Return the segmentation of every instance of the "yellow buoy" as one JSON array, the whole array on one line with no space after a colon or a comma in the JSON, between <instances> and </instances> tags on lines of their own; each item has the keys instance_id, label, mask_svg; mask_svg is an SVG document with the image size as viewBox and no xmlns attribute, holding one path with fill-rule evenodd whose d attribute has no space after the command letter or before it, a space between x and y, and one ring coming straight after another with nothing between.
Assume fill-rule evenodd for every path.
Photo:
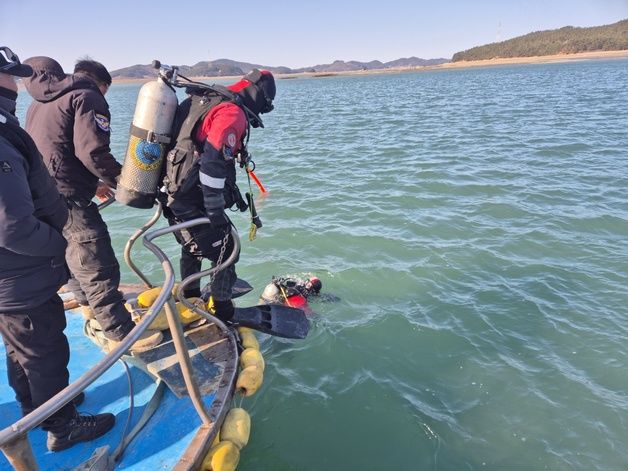
<instances>
[{"instance_id":1,"label":"yellow buoy","mask_svg":"<svg viewBox=\"0 0 628 471\"><path fill-rule=\"evenodd\" d=\"M155 301L161 292L162 287L156 287L145 291L141 293L137 296L137 303L140 308L147 308L151 306ZM178 284L175 284L172 290L172 295L174 296L177 290Z\"/></svg>"},{"instance_id":2,"label":"yellow buoy","mask_svg":"<svg viewBox=\"0 0 628 471\"><path fill-rule=\"evenodd\" d=\"M252 348L247 348L240 354L240 364L242 369L243 369L249 366L257 366L263 372L265 368L265 363L262 355L259 350Z\"/></svg>"},{"instance_id":3,"label":"yellow buoy","mask_svg":"<svg viewBox=\"0 0 628 471\"><path fill-rule=\"evenodd\" d=\"M251 348L259 351L259 344L256 338L251 329L239 328L240 337L242 346L244 349Z\"/></svg>"},{"instance_id":4,"label":"yellow buoy","mask_svg":"<svg viewBox=\"0 0 628 471\"><path fill-rule=\"evenodd\" d=\"M220 431L221 440L229 441L233 443L241 450L248 442L250 434L251 422L249 414L243 408L232 408L227 414Z\"/></svg>"},{"instance_id":5,"label":"yellow buoy","mask_svg":"<svg viewBox=\"0 0 628 471\"><path fill-rule=\"evenodd\" d=\"M249 366L243 369L242 369L237 379L236 385L236 389L242 396L247 397L252 395L261 387L263 380L263 371L256 366Z\"/></svg>"},{"instance_id":6,"label":"yellow buoy","mask_svg":"<svg viewBox=\"0 0 628 471\"><path fill-rule=\"evenodd\" d=\"M186 325L201 318L201 316L181 303L176 303L177 312L182 325ZM169 328L165 308L162 308L155 319L151 324L149 329L154 330L165 330ZM194 303L201 298L190 298L189 300Z\"/></svg>"},{"instance_id":7,"label":"yellow buoy","mask_svg":"<svg viewBox=\"0 0 628 471\"><path fill-rule=\"evenodd\" d=\"M211 448L202 463L199 471L235 471L239 461L240 455L238 447L233 443L229 441L222 441Z\"/></svg>"}]
</instances>

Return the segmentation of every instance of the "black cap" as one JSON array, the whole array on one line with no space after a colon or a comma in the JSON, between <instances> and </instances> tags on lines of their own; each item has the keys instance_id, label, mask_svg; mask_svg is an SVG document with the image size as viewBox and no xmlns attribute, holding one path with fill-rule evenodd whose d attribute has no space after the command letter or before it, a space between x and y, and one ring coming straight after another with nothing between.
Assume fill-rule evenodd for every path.
<instances>
[{"instance_id":1,"label":"black cap","mask_svg":"<svg viewBox=\"0 0 628 471\"><path fill-rule=\"evenodd\" d=\"M0 73L4 73L10 75L22 77L30 77L33 72L32 68L28 65L20 63L18 56L8 47L0 47Z\"/></svg>"}]
</instances>

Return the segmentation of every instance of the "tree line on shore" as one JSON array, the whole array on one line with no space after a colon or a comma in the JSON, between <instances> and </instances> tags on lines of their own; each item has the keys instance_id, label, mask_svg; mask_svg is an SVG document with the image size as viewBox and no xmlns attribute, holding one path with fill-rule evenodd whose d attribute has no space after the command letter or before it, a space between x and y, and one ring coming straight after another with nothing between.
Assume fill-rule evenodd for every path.
<instances>
[{"instance_id":1,"label":"tree line on shore","mask_svg":"<svg viewBox=\"0 0 628 471\"><path fill-rule=\"evenodd\" d=\"M501 42L476 47L454 54L452 62L479 60L485 60L499 58L528 57L596 51L628 50L628 19L613 24L595 27L584 28L567 26L560 29L534 32L529 34Z\"/></svg>"}]
</instances>

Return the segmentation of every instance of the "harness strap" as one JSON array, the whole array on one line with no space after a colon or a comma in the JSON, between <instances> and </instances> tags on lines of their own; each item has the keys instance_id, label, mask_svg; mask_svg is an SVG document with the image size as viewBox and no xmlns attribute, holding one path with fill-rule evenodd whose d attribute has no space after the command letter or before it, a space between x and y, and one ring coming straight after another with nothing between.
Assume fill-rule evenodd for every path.
<instances>
[{"instance_id":1,"label":"harness strap","mask_svg":"<svg viewBox=\"0 0 628 471\"><path fill-rule=\"evenodd\" d=\"M110 459L114 462L118 461L121 457L125 449L146 424L158 408L163 396L165 389L165 383L159 379L157 381L157 386L143 413L138 422L134 427L124 438L115 450L111 454Z\"/></svg>"},{"instance_id":2,"label":"harness strap","mask_svg":"<svg viewBox=\"0 0 628 471\"><path fill-rule=\"evenodd\" d=\"M130 133L140 139L145 140L152 143L169 144L172 140L170 136L165 134L159 134L152 131L148 131L144 129L131 124L130 129Z\"/></svg>"},{"instance_id":3,"label":"harness strap","mask_svg":"<svg viewBox=\"0 0 628 471\"><path fill-rule=\"evenodd\" d=\"M116 463L121 457L125 449L148 421L157 409L165 390L165 383L158 379L157 386L140 419L134 428L123 439L115 450L109 455L109 444L95 450L90 458L73 469L73 471L114 471L116 467Z\"/></svg>"}]
</instances>

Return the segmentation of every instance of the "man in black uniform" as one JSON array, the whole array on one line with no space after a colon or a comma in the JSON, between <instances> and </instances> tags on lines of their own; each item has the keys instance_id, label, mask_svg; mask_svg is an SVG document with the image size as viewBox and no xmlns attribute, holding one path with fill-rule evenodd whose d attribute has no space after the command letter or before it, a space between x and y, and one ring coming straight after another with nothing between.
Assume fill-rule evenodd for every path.
<instances>
[{"instance_id":1,"label":"man in black uniform","mask_svg":"<svg viewBox=\"0 0 628 471\"><path fill-rule=\"evenodd\" d=\"M110 153L110 119L109 108L104 96L111 83L111 76L102 64L91 60L82 60L78 62L72 75L66 75L57 61L47 57L34 57L24 61L34 69L33 76L25 80L25 86L34 99L27 112L26 127L42 154L49 172L56 182L58 191L68 200L69 217L63 233L68 242L66 260L73 276L70 286L79 304L89 308L112 347L123 338L135 327L119 290L120 268L113 249L107 227L93 199L96 195L101 199L111 194L122 167ZM132 349L141 350L155 346L161 339L161 333L146 331Z\"/></svg>"},{"instance_id":2,"label":"man in black uniform","mask_svg":"<svg viewBox=\"0 0 628 471\"><path fill-rule=\"evenodd\" d=\"M44 166L39 152L32 139L19 125L15 112L17 89L14 76L27 77L33 73L30 67L20 63L18 58L9 48L1 47L0 52L0 330L6 349L9 382L25 415L41 405L68 385L69 344L63 332L66 325L63 304L56 291L67 279L67 270L64 260L66 242L61 234L68 215L66 204ZM82 441L88 441L100 436L113 427L116 418L111 414L79 416L74 405L71 401L41 424L48 433L48 448L52 451L62 450Z\"/></svg>"}]
</instances>

